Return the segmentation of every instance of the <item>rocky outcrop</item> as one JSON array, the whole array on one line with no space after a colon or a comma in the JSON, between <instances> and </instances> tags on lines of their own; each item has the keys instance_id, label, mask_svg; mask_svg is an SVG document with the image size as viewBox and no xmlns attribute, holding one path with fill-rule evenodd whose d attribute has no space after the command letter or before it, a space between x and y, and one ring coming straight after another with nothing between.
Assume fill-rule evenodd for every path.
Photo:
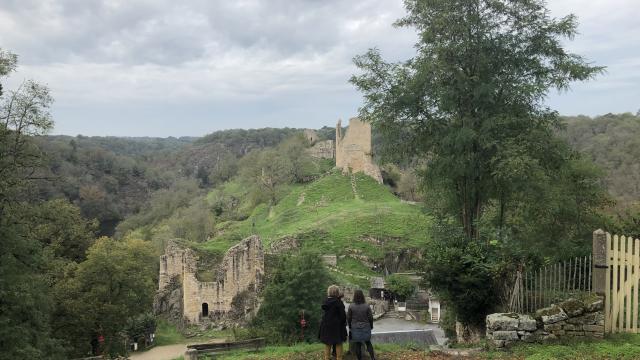
<instances>
[{"instance_id":1,"label":"rocky outcrop","mask_svg":"<svg viewBox=\"0 0 640 360\"><path fill-rule=\"evenodd\" d=\"M181 322L183 315L183 301L182 286L179 278L176 276L171 279L163 288L159 289L154 299L153 308L156 315L162 314L168 318L171 321L177 324Z\"/></svg>"},{"instance_id":2,"label":"rocky outcrop","mask_svg":"<svg viewBox=\"0 0 640 360\"><path fill-rule=\"evenodd\" d=\"M528 342L537 342L567 337L576 338L602 338L604 334L603 298L596 296L592 296L583 300L569 299L558 304L538 310L533 316L510 313L499 313L488 315L486 319L486 336L489 343L496 347L505 347L519 341Z\"/></svg>"}]
</instances>

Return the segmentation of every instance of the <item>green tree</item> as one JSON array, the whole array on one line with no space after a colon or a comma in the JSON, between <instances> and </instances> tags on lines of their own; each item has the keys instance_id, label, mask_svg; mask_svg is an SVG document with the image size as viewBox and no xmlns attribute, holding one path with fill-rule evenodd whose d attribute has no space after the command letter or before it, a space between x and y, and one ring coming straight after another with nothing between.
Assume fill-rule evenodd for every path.
<instances>
[{"instance_id":1,"label":"green tree","mask_svg":"<svg viewBox=\"0 0 640 360\"><path fill-rule=\"evenodd\" d=\"M30 227L29 236L32 239L36 239L48 249L54 257L63 258L68 261L81 262L85 257L86 250L90 247L94 240L97 229L97 221L89 221L83 218L78 207L65 200L59 199L45 202L33 207L28 219L33 223Z\"/></svg>"},{"instance_id":2,"label":"green tree","mask_svg":"<svg viewBox=\"0 0 640 360\"><path fill-rule=\"evenodd\" d=\"M263 293L264 299L257 316L254 325L269 334L270 341L292 342L300 338L300 314L303 310L308 327L305 331L306 340L312 340L317 336L319 322L321 314L321 305L326 295L326 290L330 282L331 277L318 254L304 253L292 256L285 256L279 260L268 280Z\"/></svg>"},{"instance_id":3,"label":"green tree","mask_svg":"<svg viewBox=\"0 0 640 360\"><path fill-rule=\"evenodd\" d=\"M355 58L355 63L364 72L350 79L364 95L364 104L361 110L362 117L369 120L388 137L402 136L402 140L391 143L397 153L427 155L429 159L426 175L428 187L444 194L447 211L457 216L468 239L479 239L478 222L490 201L508 201L512 189L502 186L508 178L499 178L495 172L507 161L514 176L526 171L547 171L545 159L561 156L555 153L553 130L558 124L557 114L542 104L550 88L567 89L572 81L590 79L602 71L602 67L591 66L580 56L567 52L562 45L562 39L575 37L577 24L575 16L570 15L560 19L552 18L541 0L404 0L408 15L397 22L396 26L417 28L419 38L416 57L403 63L386 63L375 49ZM522 154L522 163L509 162L513 153Z\"/></svg>"},{"instance_id":4,"label":"green tree","mask_svg":"<svg viewBox=\"0 0 640 360\"><path fill-rule=\"evenodd\" d=\"M27 202L30 198L27 189L34 179L38 177L37 172L41 163L41 154L29 136L43 134L51 128L53 123L47 110L52 101L47 88L28 79L17 90L7 91L0 87L0 351L0 359L61 359L63 355L60 344L54 337L51 330L51 318L52 304L49 294L48 280L44 273L47 267L45 254L41 243L30 238L29 234L31 225L29 217L31 207ZM0 48L0 81L17 67L17 56Z\"/></svg>"},{"instance_id":5,"label":"green tree","mask_svg":"<svg viewBox=\"0 0 640 360\"><path fill-rule=\"evenodd\" d=\"M104 237L97 240L87 253L87 259L70 272L68 279L59 285L58 292L66 292L70 295L65 297L63 306L68 315L63 318L70 320L68 325L74 325L80 329L81 343L88 344L100 334L105 337L105 351L112 355L118 354L123 355L127 352L122 346L121 332L127 330L127 324L151 308L156 281L156 256L147 242L133 239L119 241Z\"/></svg>"},{"instance_id":6,"label":"green tree","mask_svg":"<svg viewBox=\"0 0 640 360\"><path fill-rule=\"evenodd\" d=\"M401 275L396 274L392 274L386 278L386 287L396 295L400 301L404 301L414 293L415 289L415 284L408 277Z\"/></svg>"}]
</instances>

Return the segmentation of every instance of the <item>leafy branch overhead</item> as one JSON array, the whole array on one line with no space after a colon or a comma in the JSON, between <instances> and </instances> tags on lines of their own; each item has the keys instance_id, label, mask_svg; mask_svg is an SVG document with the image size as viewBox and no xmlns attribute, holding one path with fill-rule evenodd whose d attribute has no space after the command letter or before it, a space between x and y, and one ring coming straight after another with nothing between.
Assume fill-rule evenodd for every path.
<instances>
[{"instance_id":1,"label":"leafy branch overhead","mask_svg":"<svg viewBox=\"0 0 640 360\"><path fill-rule=\"evenodd\" d=\"M567 156L563 144L556 144L552 131L559 125L557 113L544 105L544 100L551 89L567 90L573 81L588 80L603 72L605 67L591 65L580 56L566 51L561 41L575 37L577 24L575 16L571 15L559 19L552 18L541 0L468 1L464 0L406 0L407 16L397 21L395 26L416 28L418 36L416 57L404 62L390 63L383 60L379 50L373 49L353 59L362 73L353 76L350 81L363 93L364 103L360 110L361 116L369 120L392 141L387 141L396 154L428 156L427 183L446 192L448 206L460 220L468 237L478 239L478 223L488 203L494 200L507 204L515 190L504 185L523 178L523 174L548 173Z\"/></svg>"}]
</instances>

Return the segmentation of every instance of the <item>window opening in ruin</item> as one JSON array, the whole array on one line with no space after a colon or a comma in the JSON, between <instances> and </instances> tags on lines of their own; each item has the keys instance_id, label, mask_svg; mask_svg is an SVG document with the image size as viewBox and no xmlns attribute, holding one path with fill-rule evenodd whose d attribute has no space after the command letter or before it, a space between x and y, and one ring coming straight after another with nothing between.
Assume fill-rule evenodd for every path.
<instances>
[{"instance_id":1,"label":"window opening in ruin","mask_svg":"<svg viewBox=\"0 0 640 360\"><path fill-rule=\"evenodd\" d=\"M208 315L209 310L208 309L208 304L206 303L202 303L202 315L203 317L207 317Z\"/></svg>"}]
</instances>

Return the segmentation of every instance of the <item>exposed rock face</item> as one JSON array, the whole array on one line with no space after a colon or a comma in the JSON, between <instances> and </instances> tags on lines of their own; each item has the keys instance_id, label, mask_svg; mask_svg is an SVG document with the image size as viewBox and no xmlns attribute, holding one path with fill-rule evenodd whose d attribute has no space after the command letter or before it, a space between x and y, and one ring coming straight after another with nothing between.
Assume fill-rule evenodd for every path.
<instances>
[{"instance_id":1,"label":"exposed rock face","mask_svg":"<svg viewBox=\"0 0 640 360\"><path fill-rule=\"evenodd\" d=\"M181 323L183 315L183 301L182 286L178 277L176 276L169 281L167 285L158 291L155 297L153 306L155 314L165 314L169 319L175 323Z\"/></svg>"},{"instance_id":2,"label":"exposed rock face","mask_svg":"<svg viewBox=\"0 0 640 360\"><path fill-rule=\"evenodd\" d=\"M382 177L380 169L373 161L371 135L371 125L356 118L351 118L347 132L343 136L342 132L341 121L339 121L336 127L336 167L340 168L344 172L362 172L370 176L380 183L382 183Z\"/></svg>"},{"instance_id":3,"label":"exposed rock face","mask_svg":"<svg viewBox=\"0 0 640 360\"><path fill-rule=\"evenodd\" d=\"M174 303L176 295L175 291L176 285L181 289L182 305L182 318L188 323L199 323L209 320L219 320L224 318L234 310L246 315L247 309L258 310L255 300L249 304L244 301L238 301L237 296L242 293L256 293L261 289L264 272L264 257L261 239L256 236L251 236L228 250L216 270L216 281L203 282L196 279L198 258L195 252L190 249L184 249L170 241L160 259L160 270L159 289L156 296L157 312L163 312L177 308ZM244 309L234 309L234 304L240 304ZM243 298L250 298L250 295L243 295Z\"/></svg>"}]
</instances>

